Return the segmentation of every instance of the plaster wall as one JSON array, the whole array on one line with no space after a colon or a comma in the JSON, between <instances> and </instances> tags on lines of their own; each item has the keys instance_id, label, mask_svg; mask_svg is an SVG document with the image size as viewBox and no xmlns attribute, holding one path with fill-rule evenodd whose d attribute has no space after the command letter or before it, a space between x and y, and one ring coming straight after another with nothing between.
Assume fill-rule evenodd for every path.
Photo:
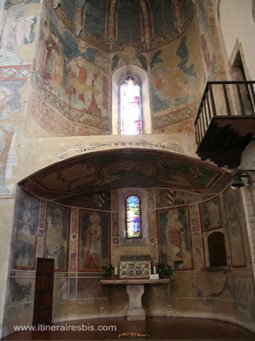
<instances>
[{"instance_id":1,"label":"plaster wall","mask_svg":"<svg viewBox=\"0 0 255 341\"><path fill-rule=\"evenodd\" d=\"M252 14L252 0L246 0L241 2L237 0L223 0L219 2L219 20L222 31L223 39L225 44L228 62L231 64L232 63L236 53L239 49L243 60L246 75L248 80L255 80L255 68L254 66L255 52L253 48L253 37L255 33L255 23L254 18Z\"/></svg>"}]
</instances>

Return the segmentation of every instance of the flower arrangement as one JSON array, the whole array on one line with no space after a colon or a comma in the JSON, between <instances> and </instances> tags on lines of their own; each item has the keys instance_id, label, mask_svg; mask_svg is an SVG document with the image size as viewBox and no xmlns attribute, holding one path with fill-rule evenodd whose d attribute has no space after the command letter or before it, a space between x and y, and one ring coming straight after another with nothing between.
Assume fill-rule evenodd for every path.
<instances>
[{"instance_id":1,"label":"flower arrangement","mask_svg":"<svg viewBox=\"0 0 255 341\"><path fill-rule=\"evenodd\" d=\"M102 267L102 274L101 272L102 277L107 278L111 278L113 274L114 270L114 268L111 264L109 267Z\"/></svg>"},{"instance_id":2,"label":"flower arrangement","mask_svg":"<svg viewBox=\"0 0 255 341\"><path fill-rule=\"evenodd\" d=\"M156 266L156 270L159 275L160 278L165 277L169 278L170 277L172 273L172 269L169 265L162 263L157 263Z\"/></svg>"}]
</instances>

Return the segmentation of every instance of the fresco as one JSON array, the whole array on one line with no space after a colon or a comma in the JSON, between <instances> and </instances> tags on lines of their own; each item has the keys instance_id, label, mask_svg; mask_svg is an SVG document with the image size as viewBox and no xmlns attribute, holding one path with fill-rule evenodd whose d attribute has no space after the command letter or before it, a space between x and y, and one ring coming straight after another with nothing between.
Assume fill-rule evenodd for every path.
<instances>
[{"instance_id":1,"label":"fresco","mask_svg":"<svg viewBox=\"0 0 255 341\"><path fill-rule=\"evenodd\" d=\"M4 125L0 125L0 181L0 194L6 195L7 194L12 193L12 189L7 183L7 178L12 176L12 167L16 161L16 153L14 145L16 132L15 133L15 128L10 125Z\"/></svg>"},{"instance_id":2,"label":"fresco","mask_svg":"<svg viewBox=\"0 0 255 341\"><path fill-rule=\"evenodd\" d=\"M153 129L165 129L169 126L176 123L185 121L196 115L197 107L197 103L200 99L199 89L203 90L204 84L204 71L203 64L201 60L202 56L200 44L197 41L197 35L199 31L198 21L193 20L191 27L181 38L165 45L158 49L151 55L150 60L151 82L150 86L151 90L153 121Z\"/></svg>"},{"instance_id":3,"label":"fresco","mask_svg":"<svg viewBox=\"0 0 255 341\"><path fill-rule=\"evenodd\" d=\"M33 300L33 292L34 288L32 279L22 278L15 278L15 277L10 279L10 295L9 300L10 298L10 303L17 302L28 302Z\"/></svg>"},{"instance_id":4,"label":"fresco","mask_svg":"<svg viewBox=\"0 0 255 341\"><path fill-rule=\"evenodd\" d=\"M215 63L213 63L215 59L215 53L213 44L214 40L211 34L210 26L207 15L205 14L207 13L206 6L205 2L202 0L197 1L198 7L197 5L198 13L198 17L200 21L201 30L200 37L201 48L202 52L203 60L205 67L205 69L209 75L210 73L212 77L215 77L215 70L212 69L215 68Z\"/></svg>"},{"instance_id":5,"label":"fresco","mask_svg":"<svg viewBox=\"0 0 255 341\"><path fill-rule=\"evenodd\" d=\"M94 34L102 39L105 37L106 19L105 13L107 12L108 2L107 2L103 0L99 0L95 2L94 0L88 0L86 1L85 12L85 18L86 16L85 25L85 30L93 34Z\"/></svg>"},{"instance_id":6,"label":"fresco","mask_svg":"<svg viewBox=\"0 0 255 341\"><path fill-rule=\"evenodd\" d=\"M67 59L63 53L59 45L55 44L53 38L46 42L41 40L38 59L39 65L39 70L43 79L46 80L49 85L55 89L55 94L63 99L63 101L75 109L89 111L87 112L102 116L107 115L107 109L104 106L103 96L98 96L100 92L107 93L107 88L106 75L102 71L103 65L107 65L101 53L93 51L93 55L91 57L91 51L85 51L83 55L77 51L78 56ZM51 48L48 47L50 44Z\"/></svg>"},{"instance_id":7,"label":"fresco","mask_svg":"<svg viewBox=\"0 0 255 341\"><path fill-rule=\"evenodd\" d=\"M24 192L20 192L18 199L18 206L19 204L18 213L18 222L16 238L15 251L14 268L30 269L34 269L35 265L35 259L36 235L38 220L39 200L36 198L31 196Z\"/></svg>"},{"instance_id":8,"label":"fresco","mask_svg":"<svg viewBox=\"0 0 255 341\"><path fill-rule=\"evenodd\" d=\"M109 115L109 82L110 60L98 49L93 47L89 47L82 49L72 35L67 31L61 31L53 14L50 17L50 31L48 26L43 26L41 31L40 44L37 53L38 62L37 67L39 72L34 80L38 93L42 99L71 121L89 125L91 127L104 130L110 126Z\"/></svg>"},{"instance_id":9,"label":"fresco","mask_svg":"<svg viewBox=\"0 0 255 341\"><path fill-rule=\"evenodd\" d=\"M230 296L235 302L235 309L244 316L251 318L250 305L252 304L251 302L254 296L254 291L252 283L250 279L246 277L232 276L226 276L217 279L217 285L214 281L214 284L211 277L210 280L210 285L207 287L210 288L210 292L208 292L206 296L207 297L206 304L212 304L216 303L216 299L220 297L224 297L225 298ZM216 287L220 287L217 291Z\"/></svg>"},{"instance_id":10,"label":"fresco","mask_svg":"<svg viewBox=\"0 0 255 341\"><path fill-rule=\"evenodd\" d=\"M125 149L121 149L91 153L85 153L76 158L71 158L58 163L45 170L36 173L33 177L33 190L40 192L40 188L50 192L52 199L54 194L59 198L61 193L65 193L67 191L74 196L81 193L92 193L97 186L97 192L104 192L108 189L121 187L125 182L125 186L156 187L172 188L204 194L214 193L218 191L228 184L231 179L230 175L226 173L220 173L219 169L207 164L202 164L198 160L182 157L178 157L170 153L148 150L134 149L130 148L126 153ZM31 188L28 181L25 188ZM36 188L34 184L36 182L39 187Z\"/></svg>"},{"instance_id":11,"label":"fresco","mask_svg":"<svg viewBox=\"0 0 255 341\"><path fill-rule=\"evenodd\" d=\"M206 231L222 227L222 220L220 203L220 199L221 198L217 197L201 204L200 205L201 222L202 228L205 232Z\"/></svg>"},{"instance_id":12,"label":"fresco","mask_svg":"<svg viewBox=\"0 0 255 341\"><path fill-rule=\"evenodd\" d=\"M123 1L117 1L117 9L118 19L117 24L118 40L128 42L136 41L137 40L139 41L141 37L141 13L140 4L138 0L127 0ZM126 17L130 18L127 25Z\"/></svg>"},{"instance_id":13,"label":"fresco","mask_svg":"<svg viewBox=\"0 0 255 341\"><path fill-rule=\"evenodd\" d=\"M243 215L243 209L241 206L241 199L239 191L235 191L230 188L225 191L223 196L224 198L225 209L227 229L230 248L231 256L231 263L233 267L246 267L246 262L243 242L242 231L242 224L245 223Z\"/></svg>"},{"instance_id":14,"label":"fresco","mask_svg":"<svg viewBox=\"0 0 255 341\"><path fill-rule=\"evenodd\" d=\"M156 204L157 208L164 208L162 207L181 205L187 204L189 203L202 201L207 198L209 199L210 196L201 195L193 193L179 191L173 190L167 190L157 189L159 190L155 190Z\"/></svg>"},{"instance_id":15,"label":"fresco","mask_svg":"<svg viewBox=\"0 0 255 341\"><path fill-rule=\"evenodd\" d=\"M21 108L22 94L22 88L25 86L26 82L25 80L17 80L13 81L3 80L5 81L0 81L0 119L3 120L11 119L22 116L21 115L21 111L22 107Z\"/></svg>"},{"instance_id":16,"label":"fresco","mask_svg":"<svg viewBox=\"0 0 255 341\"><path fill-rule=\"evenodd\" d=\"M123 50L117 51L115 55L113 55L111 63L112 69L113 70L117 68L118 67L129 64L133 64L138 66L146 70L148 69L148 64L147 57L145 54L139 53L139 50L132 46L127 46L122 49Z\"/></svg>"},{"instance_id":17,"label":"fresco","mask_svg":"<svg viewBox=\"0 0 255 341\"><path fill-rule=\"evenodd\" d=\"M151 59L152 89L152 106L153 112L158 112L167 109L174 109L178 106L190 103L195 99L196 94L195 89L198 84L197 79L197 73L195 69L194 60L190 57L189 50L187 46L187 36L185 35L181 40L175 51L175 56L173 53L173 48L170 44L164 49L159 50L155 52ZM168 63L170 59L172 63ZM180 92L180 88L182 88L182 92Z\"/></svg>"},{"instance_id":18,"label":"fresco","mask_svg":"<svg viewBox=\"0 0 255 341\"><path fill-rule=\"evenodd\" d=\"M166 263L170 266L176 269L180 268L183 269L191 269L193 265L191 247L191 241L189 223L188 211L187 207L183 206L181 207L173 208L166 210L158 210L157 215L158 219L159 249L159 256L160 262Z\"/></svg>"},{"instance_id":19,"label":"fresco","mask_svg":"<svg viewBox=\"0 0 255 341\"><path fill-rule=\"evenodd\" d=\"M1 25L0 30L1 39L0 40L0 63L3 65L7 63L11 63L15 65L20 63L20 59L23 51L24 45L26 49L34 42L35 38L35 27L38 21L37 16L32 13L33 7L29 8L31 3L39 3L41 0L33 1L13 1L9 0L5 2L4 9L4 13L2 17L4 19ZM25 53L28 58L29 59L24 62L31 61L31 54L29 57L29 53ZM22 63L24 60L22 57Z\"/></svg>"},{"instance_id":20,"label":"fresco","mask_svg":"<svg viewBox=\"0 0 255 341\"><path fill-rule=\"evenodd\" d=\"M99 271L104 266L109 266L110 244L110 213L103 212L89 211L82 210L80 217L80 223L79 246L79 271Z\"/></svg>"},{"instance_id":21,"label":"fresco","mask_svg":"<svg viewBox=\"0 0 255 341\"><path fill-rule=\"evenodd\" d=\"M55 258L55 270L63 271L67 270L68 248L69 229L70 221L70 210L67 208L59 206L52 204L48 204L47 211L46 239L45 248L45 256L48 258Z\"/></svg>"},{"instance_id":22,"label":"fresco","mask_svg":"<svg viewBox=\"0 0 255 341\"><path fill-rule=\"evenodd\" d=\"M96 298L103 297L104 297L103 287L98 279L88 278L80 278L78 279L77 290L77 294L78 298L93 298L98 297Z\"/></svg>"},{"instance_id":23,"label":"fresco","mask_svg":"<svg viewBox=\"0 0 255 341\"><path fill-rule=\"evenodd\" d=\"M88 194L83 194L73 197L69 198L65 198L61 200L61 204L80 207L89 208L99 209L106 210L110 210L111 208L111 197L110 192L104 192L100 193Z\"/></svg>"}]
</instances>

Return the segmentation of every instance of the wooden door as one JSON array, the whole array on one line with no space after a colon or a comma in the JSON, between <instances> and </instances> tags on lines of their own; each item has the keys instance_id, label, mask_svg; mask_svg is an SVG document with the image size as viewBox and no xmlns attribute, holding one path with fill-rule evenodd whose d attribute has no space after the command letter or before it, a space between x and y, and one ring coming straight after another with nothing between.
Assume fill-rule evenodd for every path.
<instances>
[{"instance_id":1,"label":"wooden door","mask_svg":"<svg viewBox=\"0 0 255 341\"><path fill-rule=\"evenodd\" d=\"M52 322L52 309L53 295L54 273L54 259L38 258L37 259L36 278L35 289L34 306L33 325L44 324L49 326Z\"/></svg>"}]
</instances>

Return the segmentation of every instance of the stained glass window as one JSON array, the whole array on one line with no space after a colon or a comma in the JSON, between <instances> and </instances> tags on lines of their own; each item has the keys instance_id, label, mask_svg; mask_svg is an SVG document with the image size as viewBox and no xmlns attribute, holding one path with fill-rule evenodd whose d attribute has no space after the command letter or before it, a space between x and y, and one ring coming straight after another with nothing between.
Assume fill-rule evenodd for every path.
<instances>
[{"instance_id":1,"label":"stained glass window","mask_svg":"<svg viewBox=\"0 0 255 341\"><path fill-rule=\"evenodd\" d=\"M133 195L131 195L127 197L126 202L126 218L127 234L127 238L139 238L142 236L141 223L141 207L140 200L137 196Z\"/></svg>"},{"instance_id":2,"label":"stained glass window","mask_svg":"<svg viewBox=\"0 0 255 341\"><path fill-rule=\"evenodd\" d=\"M120 86L120 112L121 130L121 134L134 135L141 134L143 129L142 124L141 98L141 87L133 77L129 76L124 80Z\"/></svg>"}]
</instances>

